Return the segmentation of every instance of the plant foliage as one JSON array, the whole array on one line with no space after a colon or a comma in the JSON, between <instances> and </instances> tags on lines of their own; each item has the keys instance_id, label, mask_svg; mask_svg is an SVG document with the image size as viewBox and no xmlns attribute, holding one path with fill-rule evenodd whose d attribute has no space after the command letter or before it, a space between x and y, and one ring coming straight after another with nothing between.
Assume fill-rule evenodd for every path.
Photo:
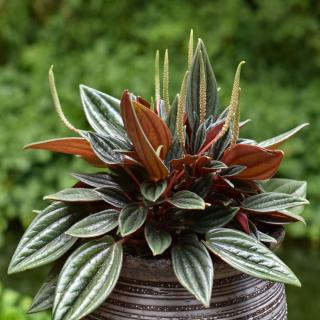
<instances>
[{"instance_id":1,"label":"plant foliage","mask_svg":"<svg viewBox=\"0 0 320 320\"><path fill-rule=\"evenodd\" d=\"M9 273L17 272L62 259L64 263L56 281L49 278L39 292L30 310L36 312L48 307L49 302L53 304L53 320L80 319L97 307L109 296L120 275L124 251L131 254L162 255L172 259L173 269L181 284L206 306L210 305L214 273L214 262L219 258L242 272L264 279L296 285L301 285L293 272L268 249L268 243L275 241L270 235L275 226L303 220L299 215L301 208L309 202L305 199L305 182L273 178L283 159L284 152L278 149L292 135L302 129L303 125L275 138L260 142L239 137L240 130L246 123L240 123L240 74L242 62L236 72L229 106L220 112L216 79L203 42L199 40L196 49L189 48L190 63L181 88L174 101L168 100L168 74L164 74L163 88L164 98L159 93L160 83L157 76L154 103L125 90L119 100L82 84L80 89L84 112L93 131L86 131L75 128L64 116L55 87L52 70L50 68L49 77L55 107L64 124L80 137L50 140L27 145L27 149L40 149L76 155L100 169L95 173L79 173L72 175L78 181L74 186L44 197L54 203L39 213L24 235L11 261ZM164 71L169 71L167 52Z\"/></svg>"}]
</instances>

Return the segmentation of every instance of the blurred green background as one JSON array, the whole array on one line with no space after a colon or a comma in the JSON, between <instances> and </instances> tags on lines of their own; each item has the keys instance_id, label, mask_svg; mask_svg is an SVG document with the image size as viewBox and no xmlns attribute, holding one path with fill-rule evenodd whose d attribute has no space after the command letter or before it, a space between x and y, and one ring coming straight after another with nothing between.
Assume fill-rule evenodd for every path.
<instances>
[{"instance_id":1,"label":"blurred green background","mask_svg":"<svg viewBox=\"0 0 320 320\"><path fill-rule=\"evenodd\" d=\"M155 49L169 49L170 63L171 98L177 90L186 66L187 41L190 28L205 41L221 91L221 107L228 104L235 68L240 60L248 61L243 71L241 106L243 119L248 117L253 120L242 133L259 141L285 131L303 122L310 122L311 126L285 146L286 157L278 175L308 181L308 196L311 204L303 213L308 227L298 224L289 228L287 239L280 254L302 280L303 289L288 288L289 319L317 319L320 295L320 256L319 252L320 230L320 147L320 2L316 0L203 0L199 1L127 0L0 0L0 198L0 320L49 319L49 315L26 316L25 312L40 281L43 270L8 277L5 273L9 259L21 234L33 217L32 209L44 208L43 196L69 186L74 182L67 173L80 170L93 171L88 165L71 157L38 151L22 152L22 146L33 141L69 135L59 121L53 109L47 82L47 70L54 63L57 85L66 114L77 127L87 128L80 102L78 84L83 83L118 97L125 88L148 98L153 94L153 65Z\"/></svg>"}]
</instances>

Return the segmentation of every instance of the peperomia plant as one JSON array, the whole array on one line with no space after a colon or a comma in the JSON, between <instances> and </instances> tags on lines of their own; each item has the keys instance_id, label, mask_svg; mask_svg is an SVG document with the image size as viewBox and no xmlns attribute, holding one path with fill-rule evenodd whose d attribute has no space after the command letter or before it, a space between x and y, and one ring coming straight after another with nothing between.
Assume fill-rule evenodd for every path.
<instances>
[{"instance_id":1,"label":"peperomia plant","mask_svg":"<svg viewBox=\"0 0 320 320\"><path fill-rule=\"evenodd\" d=\"M214 273L214 261L222 260L234 268L255 277L299 286L300 282L293 273L268 247L277 240L271 236L274 228L304 219L299 215L306 201L306 182L273 178L283 158L283 152L278 149L286 140L308 124L303 124L279 136L260 142L239 137L239 131L248 121L240 122L239 102L240 94L240 71L243 61L237 68L229 106L222 113L218 113L218 90L216 80L203 42L199 40L194 51L192 33L189 42L188 69L183 79L180 92L172 102L169 98L169 67L167 50L164 59L163 93L160 92L159 52L156 56L155 97L150 102L125 90L120 100L86 86L80 85L81 98L85 113L93 131L79 130L68 121L63 113L56 90L52 68L49 72L50 87L56 109L65 126L80 136L49 140L28 145L26 149L40 149L79 156L100 169L96 174L77 173L72 175L78 182L72 187L44 197L53 202L46 208L39 212L19 243L9 267L10 274L54 262L48 277L33 301L30 313L52 308L54 320L80 319L98 307L111 293L120 275L124 253L144 257L160 256L171 259L174 272L179 282L205 306L210 305Z\"/></svg>"}]
</instances>

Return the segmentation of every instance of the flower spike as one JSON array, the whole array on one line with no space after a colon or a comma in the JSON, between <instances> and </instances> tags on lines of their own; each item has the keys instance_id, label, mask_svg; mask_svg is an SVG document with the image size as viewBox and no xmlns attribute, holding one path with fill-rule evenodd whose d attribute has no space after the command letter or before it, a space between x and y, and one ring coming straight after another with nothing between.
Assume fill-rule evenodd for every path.
<instances>
[{"instance_id":1,"label":"flower spike","mask_svg":"<svg viewBox=\"0 0 320 320\"><path fill-rule=\"evenodd\" d=\"M163 75L163 98L166 112L168 113L168 112L170 108L169 89L169 63L168 50L166 49L164 58Z\"/></svg>"},{"instance_id":2,"label":"flower spike","mask_svg":"<svg viewBox=\"0 0 320 320\"><path fill-rule=\"evenodd\" d=\"M177 129L177 133L178 139L182 146L184 146L185 142L184 131L184 117L186 98L186 86L189 73L189 71L187 71L183 79L181 87L180 93L178 96L177 120L176 125Z\"/></svg>"},{"instance_id":3,"label":"flower spike","mask_svg":"<svg viewBox=\"0 0 320 320\"><path fill-rule=\"evenodd\" d=\"M67 128L72 131L78 134L79 134L80 130L79 130L72 125L68 120L64 114L62 108L56 88L53 70L53 65L52 65L49 70L49 84L50 90L52 97L53 103L57 113L60 119Z\"/></svg>"},{"instance_id":4,"label":"flower spike","mask_svg":"<svg viewBox=\"0 0 320 320\"><path fill-rule=\"evenodd\" d=\"M192 64L193 58L193 29L191 29L190 34L188 46L188 70L190 70Z\"/></svg>"},{"instance_id":5,"label":"flower spike","mask_svg":"<svg viewBox=\"0 0 320 320\"><path fill-rule=\"evenodd\" d=\"M157 106L158 101L160 98L160 75L159 58L159 50L156 51L155 64L155 102Z\"/></svg>"}]
</instances>

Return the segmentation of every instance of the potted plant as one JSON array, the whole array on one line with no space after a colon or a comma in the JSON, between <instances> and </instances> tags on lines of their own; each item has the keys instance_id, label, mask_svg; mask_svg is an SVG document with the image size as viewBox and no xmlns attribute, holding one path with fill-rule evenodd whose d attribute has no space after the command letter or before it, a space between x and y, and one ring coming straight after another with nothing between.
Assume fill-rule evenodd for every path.
<instances>
[{"instance_id":1,"label":"potted plant","mask_svg":"<svg viewBox=\"0 0 320 320\"><path fill-rule=\"evenodd\" d=\"M78 182L72 187L44 197L53 203L38 213L20 241L9 267L9 274L48 264L53 263L50 273L35 298L29 312L37 312L52 308L52 320L101 319L287 319L284 284L301 285L296 276L273 252L283 236L283 225L304 220L299 214L305 204L306 182L273 178L285 154L279 148L281 144L305 126L304 124L276 137L260 142L239 137L239 131L248 121L240 122L240 63L236 72L229 106L219 114L218 90L215 77L203 43L200 39L194 51L192 32L189 41L188 68L183 79L180 92L171 103L169 97L168 82L169 68L167 50L164 58L163 94L160 95L159 52L156 56L155 91L154 103L125 90L120 100L86 86L80 85L81 97L85 113L93 131L78 130L64 116L55 87L52 68L49 72L50 89L59 116L66 127L80 136L49 140L28 145L26 149L40 149L79 156L100 169L94 174L78 173L72 175Z\"/></svg>"}]
</instances>

